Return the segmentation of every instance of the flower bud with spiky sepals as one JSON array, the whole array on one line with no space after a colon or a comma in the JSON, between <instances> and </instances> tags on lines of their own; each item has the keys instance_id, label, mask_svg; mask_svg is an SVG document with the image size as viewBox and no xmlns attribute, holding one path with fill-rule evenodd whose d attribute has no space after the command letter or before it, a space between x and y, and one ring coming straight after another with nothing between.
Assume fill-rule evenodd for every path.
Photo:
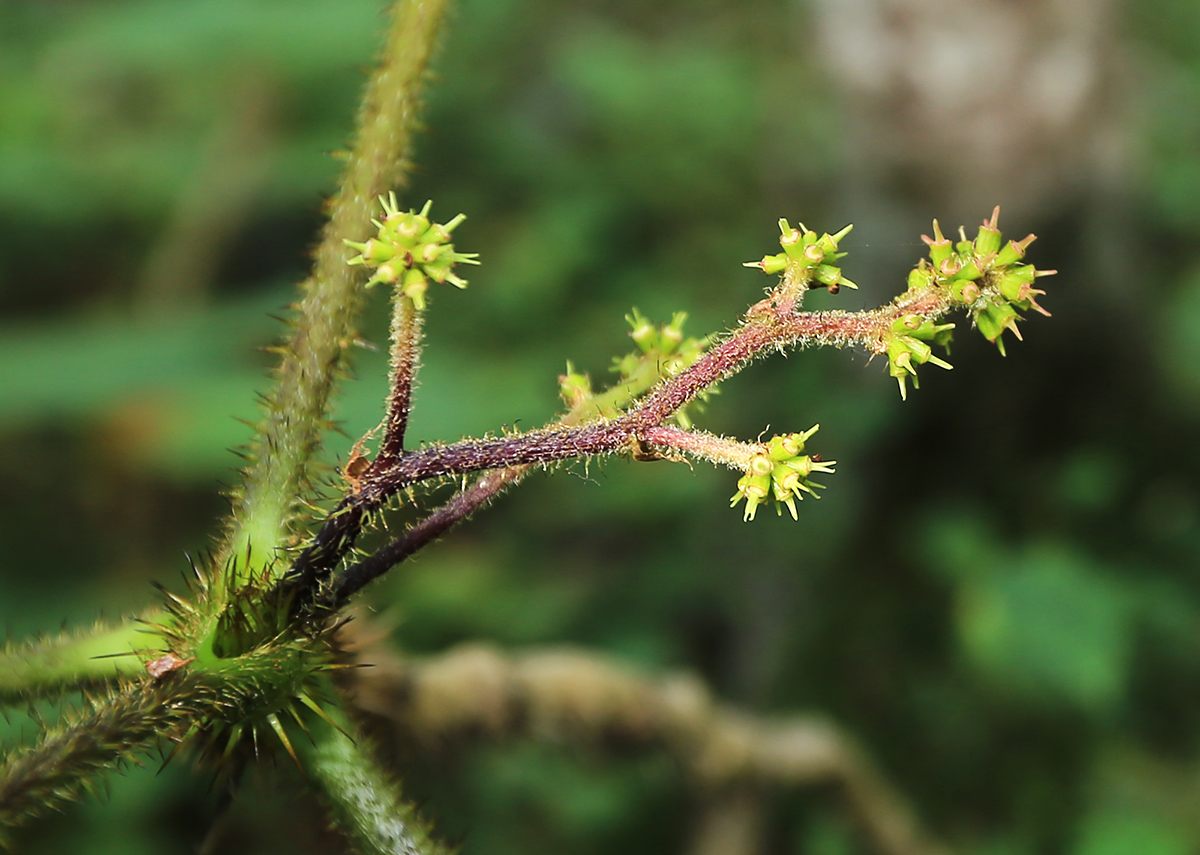
<instances>
[{"instance_id":1,"label":"flower bud with spiky sepals","mask_svg":"<svg viewBox=\"0 0 1200 855\"><path fill-rule=\"evenodd\" d=\"M985 257L995 254L1001 249L1002 235L998 228L999 206L995 206L990 219L984 221L978 231L972 247L974 254L979 257Z\"/></svg>"},{"instance_id":2,"label":"flower bud with spiky sepals","mask_svg":"<svg viewBox=\"0 0 1200 855\"><path fill-rule=\"evenodd\" d=\"M573 364L569 360L566 365L566 374L559 376L560 395L567 407L572 410L581 406L593 397L593 392L590 379L587 375L575 371Z\"/></svg>"},{"instance_id":3,"label":"flower bud with spiky sepals","mask_svg":"<svg viewBox=\"0 0 1200 855\"><path fill-rule=\"evenodd\" d=\"M1008 329L1020 338L1017 322L1021 319L1019 311L1033 310L1050 315L1036 300L1045 292L1032 286L1036 278L1054 274L1019 263L1036 236L1030 235L1022 240L1005 243L998 227L999 207L981 225L974 240L968 240L964 230L960 229L961 240L954 244L942 234L938 223L934 220L934 238L922 237L930 246L931 264L922 263L909 277L909 291L930 287L944 287L955 301L969 308L981 333L1004 353L1003 332ZM893 349L885 343L891 359L891 373L898 378L904 393L904 379L911 371L916 355L904 356L904 349Z\"/></svg>"},{"instance_id":4,"label":"flower bud with spiky sepals","mask_svg":"<svg viewBox=\"0 0 1200 855\"><path fill-rule=\"evenodd\" d=\"M987 340L997 345L1001 355L1006 355L1002 334L1006 330L1011 330L1018 339L1023 338L1016 323L1021 318L1010 303L1003 300L993 298L976 312L975 317L977 327Z\"/></svg>"},{"instance_id":5,"label":"flower bud with spiky sepals","mask_svg":"<svg viewBox=\"0 0 1200 855\"><path fill-rule=\"evenodd\" d=\"M902 399L907 397L906 381L911 376L915 388L920 388L915 365L930 363L948 370L952 368L950 364L934 355L930 346L925 342L931 342L939 346L948 347L954 324L937 324L916 314L908 314L892 322L891 335L883 341L883 349L889 359L889 375L897 379Z\"/></svg>"},{"instance_id":6,"label":"flower bud with spiky sepals","mask_svg":"<svg viewBox=\"0 0 1200 855\"><path fill-rule=\"evenodd\" d=\"M816 489L825 486L808 480L812 472L832 473L836 461L822 461L817 457L801 455L807 441L819 428L818 424L807 431L776 436L767 442L763 451L756 453L751 457L744 474L737 484L737 491L731 499L731 508L745 498L744 521L754 520L759 505L771 498L776 504L776 511L780 515L785 505L794 519L798 518L795 500L804 498L805 493L817 498Z\"/></svg>"},{"instance_id":7,"label":"flower bud with spiky sepals","mask_svg":"<svg viewBox=\"0 0 1200 855\"><path fill-rule=\"evenodd\" d=\"M1038 271L1030 264L1011 268L997 277L997 288L1001 295L1017 308L1023 310L1033 309L1046 316L1051 314L1036 302L1036 297L1044 295L1045 291L1033 288L1032 283L1038 276L1049 275L1053 271Z\"/></svg>"},{"instance_id":8,"label":"flower bud with spiky sepals","mask_svg":"<svg viewBox=\"0 0 1200 855\"><path fill-rule=\"evenodd\" d=\"M796 229L785 219L779 219L781 233L780 244L784 251L778 254L765 256L759 261L743 263L747 267L756 267L771 275L780 274L786 283L799 284L805 288L826 287L834 294L842 286L857 289L857 284L842 275L841 269L833 263L847 254L838 251L839 242L853 227L848 225L834 234L825 233L820 235L801 224Z\"/></svg>"},{"instance_id":9,"label":"flower bud with spiky sepals","mask_svg":"<svg viewBox=\"0 0 1200 855\"><path fill-rule=\"evenodd\" d=\"M935 269L940 268L944 261L950 258L953 252L952 242L942 234L938 221L934 219L933 224L934 238L923 234L921 238L930 248L930 258Z\"/></svg>"},{"instance_id":10,"label":"flower bud with spiky sepals","mask_svg":"<svg viewBox=\"0 0 1200 855\"><path fill-rule=\"evenodd\" d=\"M642 315L635 306L630 314L625 316L632 329L629 334L642 352L647 353L659 346L660 332L651 321Z\"/></svg>"},{"instance_id":11,"label":"flower bud with spiky sepals","mask_svg":"<svg viewBox=\"0 0 1200 855\"><path fill-rule=\"evenodd\" d=\"M345 240L345 244L359 252L347 263L374 268L374 273L366 283L368 287L380 282L397 285L399 292L411 301L417 310L424 310L429 279L439 283L448 282L460 288L466 287L467 282L452 271L455 264L478 264L476 253L458 253L450 241L452 232L466 217L461 213L443 225L429 221L430 201L418 212L400 212L394 192L379 200L384 213L383 220L372 220L377 228L376 236L364 242Z\"/></svg>"}]
</instances>

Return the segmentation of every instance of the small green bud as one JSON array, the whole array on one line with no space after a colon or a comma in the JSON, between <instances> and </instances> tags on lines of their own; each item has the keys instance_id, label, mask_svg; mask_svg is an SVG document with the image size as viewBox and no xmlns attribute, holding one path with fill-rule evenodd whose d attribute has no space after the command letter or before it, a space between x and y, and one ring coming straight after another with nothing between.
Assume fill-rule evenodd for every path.
<instances>
[{"instance_id":1,"label":"small green bud","mask_svg":"<svg viewBox=\"0 0 1200 855\"><path fill-rule=\"evenodd\" d=\"M956 256L950 254L937 265L937 270L940 275L946 278L954 278L962 269L962 261Z\"/></svg>"},{"instance_id":2,"label":"small green bud","mask_svg":"<svg viewBox=\"0 0 1200 855\"><path fill-rule=\"evenodd\" d=\"M644 353L647 353L659 345L659 330L634 307L631 314L625 317L631 328L630 336Z\"/></svg>"},{"instance_id":3,"label":"small green bud","mask_svg":"<svg viewBox=\"0 0 1200 855\"><path fill-rule=\"evenodd\" d=\"M397 261L390 261L378 266L372 277L367 281L366 286L369 287L377 283L394 284L406 269Z\"/></svg>"},{"instance_id":4,"label":"small green bud","mask_svg":"<svg viewBox=\"0 0 1200 855\"><path fill-rule=\"evenodd\" d=\"M1023 295L1030 287L1036 276L1036 269L1031 265L1024 265L1010 268L1002 273L997 280L997 288L1002 295L1011 302L1017 302L1024 299Z\"/></svg>"},{"instance_id":5,"label":"small green bud","mask_svg":"<svg viewBox=\"0 0 1200 855\"><path fill-rule=\"evenodd\" d=\"M935 268L939 268L942 263L951 256L953 249L950 241L943 236L936 218L933 222L934 238L922 234L922 239L930 248L930 257Z\"/></svg>"},{"instance_id":6,"label":"small green bud","mask_svg":"<svg viewBox=\"0 0 1200 855\"><path fill-rule=\"evenodd\" d=\"M673 315L672 322L662 327L660 333L660 343L659 348L662 356L669 356L675 353L684 339L682 329L687 317L687 312L678 312Z\"/></svg>"},{"instance_id":7,"label":"small green bud","mask_svg":"<svg viewBox=\"0 0 1200 855\"><path fill-rule=\"evenodd\" d=\"M802 234L798 229L793 229L781 235L780 242L781 246L788 257L797 260L803 260L803 254L805 247Z\"/></svg>"},{"instance_id":8,"label":"small green bud","mask_svg":"<svg viewBox=\"0 0 1200 855\"><path fill-rule=\"evenodd\" d=\"M587 375L576 372L572 363L567 361L567 373L559 377L560 394L564 402L570 409L574 409L585 403L593 397L593 393L590 379Z\"/></svg>"},{"instance_id":9,"label":"small green bud","mask_svg":"<svg viewBox=\"0 0 1200 855\"><path fill-rule=\"evenodd\" d=\"M933 281L933 272L928 267L924 266L924 260L922 260L922 264L909 272L907 284L910 291L929 287Z\"/></svg>"},{"instance_id":10,"label":"small green bud","mask_svg":"<svg viewBox=\"0 0 1200 855\"><path fill-rule=\"evenodd\" d=\"M347 263L351 264L378 264L389 260L395 256L399 250L395 245L375 239L370 239L365 242L356 242L344 239L343 244L359 251L360 255Z\"/></svg>"},{"instance_id":11,"label":"small green bud","mask_svg":"<svg viewBox=\"0 0 1200 855\"><path fill-rule=\"evenodd\" d=\"M832 287L840 284L842 280L840 269L834 266L826 264L821 264L816 269L815 274L815 278L824 285Z\"/></svg>"},{"instance_id":12,"label":"small green bud","mask_svg":"<svg viewBox=\"0 0 1200 855\"><path fill-rule=\"evenodd\" d=\"M426 308L425 295L428 289L428 281L419 269L413 268L405 272L401 292L412 301L417 310L422 311Z\"/></svg>"},{"instance_id":13,"label":"small green bud","mask_svg":"<svg viewBox=\"0 0 1200 855\"><path fill-rule=\"evenodd\" d=\"M744 498L747 502L743 517L744 521L750 521L755 518L757 506L765 501L770 494L771 482L769 474L753 475L748 473L739 480L737 484L738 490L731 499L731 508Z\"/></svg>"},{"instance_id":14,"label":"small green bud","mask_svg":"<svg viewBox=\"0 0 1200 855\"><path fill-rule=\"evenodd\" d=\"M1022 338L1016 322L1021 318L1008 302L993 302L985 306L975 314L975 318L977 327L987 340L996 344L1002 355L1006 355L1002 335L1005 330L1011 330L1018 339Z\"/></svg>"},{"instance_id":15,"label":"small green bud","mask_svg":"<svg viewBox=\"0 0 1200 855\"><path fill-rule=\"evenodd\" d=\"M1036 239L1035 235L1031 234L1019 242L1015 241L1011 241L1003 248L998 252L994 262L994 266L1003 267L1012 264L1020 260L1025 256L1028 246Z\"/></svg>"},{"instance_id":16,"label":"small green bud","mask_svg":"<svg viewBox=\"0 0 1200 855\"><path fill-rule=\"evenodd\" d=\"M951 292L955 299L967 304L972 303L979 298L981 291L978 285L969 280L955 280L951 285Z\"/></svg>"},{"instance_id":17,"label":"small green bud","mask_svg":"<svg viewBox=\"0 0 1200 855\"><path fill-rule=\"evenodd\" d=\"M978 232L973 245L974 251L978 257L985 257L998 252L1001 245L1002 235L998 228L999 206L995 206L990 219L983 222Z\"/></svg>"},{"instance_id":18,"label":"small green bud","mask_svg":"<svg viewBox=\"0 0 1200 855\"><path fill-rule=\"evenodd\" d=\"M982 273L974 258L967 258L961 265L960 269L954 276L955 279L964 280L975 280L981 277Z\"/></svg>"},{"instance_id":19,"label":"small green bud","mask_svg":"<svg viewBox=\"0 0 1200 855\"><path fill-rule=\"evenodd\" d=\"M783 273L789 261L785 253L780 253L775 255L770 255L764 256L759 262L747 262L742 265L746 267L757 267L761 269L766 273L771 275Z\"/></svg>"},{"instance_id":20,"label":"small green bud","mask_svg":"<svg viewBox=\"0 0 1200 855\"><path fill-rule=\"evenodd\" d=\"M853 228L853 224L848 224L833 235L826 233L817 242L828 256L835 253L839 246L840 242Z\"/></svg>"},{"instance_id":21,"label":"small green bud","mask_svg":"<svg viewBox=\"0 0 1200 855\"><path fill-rule=\"evenodd\" d=\"M747 469L748 474L757 476L768 475L773 470L774 465L769 455L761 453L753 456Z\"/></svg>"}]
</instances>

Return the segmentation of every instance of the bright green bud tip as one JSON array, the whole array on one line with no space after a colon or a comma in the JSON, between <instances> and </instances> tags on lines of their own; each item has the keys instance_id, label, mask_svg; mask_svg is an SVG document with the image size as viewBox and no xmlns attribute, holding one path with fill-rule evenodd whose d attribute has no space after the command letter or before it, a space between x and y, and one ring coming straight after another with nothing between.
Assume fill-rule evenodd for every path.
<instances>
[{"instance_id":1,"label":"bright green bud tip","mask_svg":"<svg viewBox=\"0 0 1200 855\"><path fill-rule=\"evenodd\" d=\"M630 336L635 342L643 353L647 353L659 345L659 330L634 307L631 314L625 317L631 328Z\"/></svg>"},{"instance_id":2,"label":"bright green bud tip","mask_svg":"<svg viewBox=\"0 0 1200 855\"><path fill-rule=\"evenodd\" d=\"M837 247L840 242L853 228L853 224L848 224L836 233L828 236L835 248Z\"/></svg>"},{"instance_id":3,"label":"bright green bud tip","mask_svg":"<svg viewBox=\"0 0 1200 855\"><path fill-rule=\"evenodd\" d=\"M1001 247L1002 235L1000 231L991 227L985 222L979 229L973 245L973 250L978 256L983 257L997 253Z\"/></svg>"}]
</instances>

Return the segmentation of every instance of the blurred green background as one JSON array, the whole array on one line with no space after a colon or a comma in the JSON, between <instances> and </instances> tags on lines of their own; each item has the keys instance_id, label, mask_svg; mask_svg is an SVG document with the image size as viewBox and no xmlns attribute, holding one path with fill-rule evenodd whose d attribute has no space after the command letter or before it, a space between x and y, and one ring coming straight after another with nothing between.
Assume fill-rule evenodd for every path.
<instances>
[{"instance_id":1,"label":"blurred green background","mask_svg":"<svg viewBox=\"0 0 1200 855\"><path fill-rule=\"evenodd\" d=\"M821 711L857 733L929 825L960 852L987 855L1186 855L1200 851L1200 446L1191 441L1200 423L1200 6L1190 0L922 3L911 1L461 0L442 41L407 203L470 216L455 238L483 259L467 291L434 291L412 441L537 426L557 411L557 377L568 358L599 382L628 343L622 317L633 305L660 321L685 308L693 335L727 328L766 284L739 264L773 250L780 215L829 231L853 220L845 269L864 289L810 302L846 308L876 305L900 290L932 217L973 228L999 202L1007 235L1040 234L1031 259L1062 272L1048 281L1050 320L1034 316L1006 359L960 323L951 372L922 371L922 388L902 404L883 364L856 352L817 352L759 363L723 387L698 420L702 428L747 437L822 424L813 448L840 463L822 502L804 502L799 523L769 515L748 526L726 505L735 480L727 471L611 460L536 478L370 592L401 649L429 653L466 639L589 646L645 669L694 668L724 698L762 712ZM154 602L150 579L173 580L215 532L237 459L225 449L245 443L278 322L306 265L382 26L379 0L7 0L0 10L0 621L13 639L119 615ZM670 761L519 744L463 751L410 775L409 786L466 853L683 851L695 823L691 798ZM153 765L113 781L110 794L24 836L28 852L194 852L217 803L204 774ZM286 769L251 780L227 819L221 852L338 851ZM771 800L767 852L839 855L869 851L834 792L788 791ZM345 432L328 443L334 461L380 416L385 354L363 348L336 408ZM377 297L362 331L369 342L386 343L385 304ZM3 731L11 742L30 728L16 717Z\"/></svg>"}]
</instances>

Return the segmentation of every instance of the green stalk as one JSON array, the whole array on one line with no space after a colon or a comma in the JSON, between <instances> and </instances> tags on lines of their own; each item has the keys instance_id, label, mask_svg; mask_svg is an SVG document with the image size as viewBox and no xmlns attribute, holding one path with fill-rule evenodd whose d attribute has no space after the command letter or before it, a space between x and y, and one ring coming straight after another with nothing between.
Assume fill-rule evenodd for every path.
<instances>
[{"instance_id":1,"label":"green stalk","mask_svg":"<svg viewBox=\"0 0 1200 855\"><path fill-rule=\"evenodd\" d=\"M316 252L314 269L292 321L293 331L277 370L278 386L266 405L267 410L241 492L235 499L230 531L221 557L234 558L226 585L231 589L258 577L273 563L277 549L289 540L289 526L309 488L308 470L325 428L329 396L355 332L355 319L363 303L358 271L347 266L343 239L360 239L368 230L377 196L404 183L410 168L409 154L418 122L420 92L441 19L449 0L397 0L393 8L393 23L379 66L370 80L359 115L358 130L339 192L330 201L330 218ZM217 590L215 602L225 602L227 591Z\"/></svg>"},{"instance_id":2,"label":"green stalk","mask_svg":"<svg viewBox=\"0 0 1200 855\"><path fill-rule=\"evenodd\" d=\"M0 705L7 705L71 689L88 688L112 682L120 678L144 674L144 656L136 653L156 646L157 640L141 623L128 622L115 627L99 627L81 634L64 634L54 638L0 651Z\"/></svg>"},{"instance_id":3,"label":"green stalk","mask_svg":"<svg viewBox=\"0 0 1200 855\"><path fill-rule=\"evenodd\" d=\"M428 825L404 799L397 781L379 765L364 737L355 730L341 708L328 710L341 732L323 721L309 727L314 741L297 741L301 766L330 809L336 824L347 836L359 855L446 855L450 850L432 838Z\"/></svg>"}]
</instances>

